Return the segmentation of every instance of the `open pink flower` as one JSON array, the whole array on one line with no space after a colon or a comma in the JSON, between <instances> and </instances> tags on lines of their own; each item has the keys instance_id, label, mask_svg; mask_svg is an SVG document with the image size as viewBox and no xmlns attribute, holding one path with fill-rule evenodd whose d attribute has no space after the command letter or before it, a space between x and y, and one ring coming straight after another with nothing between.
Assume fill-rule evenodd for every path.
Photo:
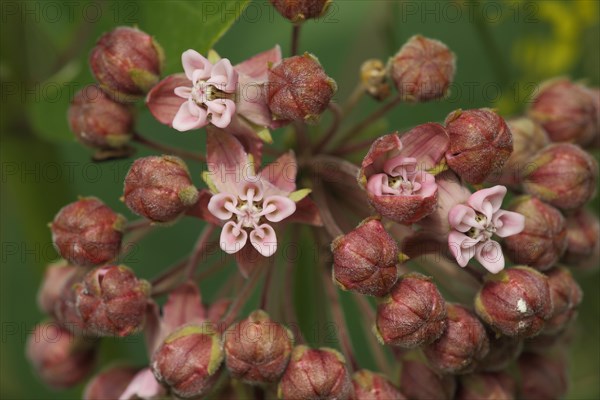
<instances>
[{"instance_id":1,"label":"open pink flower","mask_svg":"<svg viewBox=\"0 0 600 400\"><path fill-rule=\"evenodd\" d=\"M500 244L492 239L493 235L501 237L511 236L520 233L524 228L524 215L499 209L507 190L504 186L499 185L489 188L480 190L472 194L465 204L457 204L449 211L448 220L451 230L448 236L448 247L461 267L466 266L470 259L474 257L490 272L497 273L503 269L505 262Z\"/></svg>"}]
</instances>

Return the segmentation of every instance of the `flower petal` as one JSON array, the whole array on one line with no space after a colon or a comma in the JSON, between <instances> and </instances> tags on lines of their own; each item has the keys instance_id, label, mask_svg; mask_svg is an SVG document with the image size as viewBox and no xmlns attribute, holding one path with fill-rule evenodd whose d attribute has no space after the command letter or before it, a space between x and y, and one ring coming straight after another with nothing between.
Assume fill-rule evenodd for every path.
<instances>
[{"instance_id":1,"label":"flower petal","mask_svg":"<svg viewBox=\"0 0 600 400\"><path fill-rule=\"evenodd\" d=\"M493 187L477 191L470 196L467 202L469 206L485 215L488 221L491 221L494 213L499 210L507 190L505 186L499 185Z\"/></svg>"},{"instance_id":2,"label":"flower petal","mask_svg":"<svg viewBox=\"0 0 600 400\"><path fill-rule=\"evenodd\" d=\"M241 143L232 135L220 129L209 126L207 129L207 165L210 175L212 181L219 192L238 194L238 188L244 180L243 177L252 173L253 169L249 162L248 157Z\"/></svg>"},{"instance_id":3,"label":"flower petal","mask_svg":"<svg viewBox=\"0 0 600 400\"><path fill-rule=\"evenodd\" d=\"M207 80L211 76L212 65L207 59L194 50L190 49L182 53L182 64L186 75L189 80L193 81L194 78ZM202 71L199 73L197 72L195 77L194 74L195 71Z\"/></svg>"},{"instance_id":4,"label":"flower petal","mask_svg":"<svg viewBox=\"0 0 600 400\"><path fill-rule=\"evenodd\" d=\"M237 197L229 193L219 193L212 196L208 204L208 210L216 217L220 219L225 221L230 219L233 215L232 208L237 206Z\"/></svg>"},{"instance_id":5,"label":"flower petal","mask_svg":"<svg viewBox=\"0 0 600 400\"><path fill-rule=\"evenodd\" d=\"M179 86L181 87L176 87L174 90L174 92L177 96L187 100L188 99L191 97L192 89L191 87L183 86Z\"/></svg>"},{"instance_id":6,"label":"flower petal","mask_svg":"<svg viewBox=\"0 0 600 400\"><path fill-rule=\"evenodd\" d=\"M475 250L473 247L477 245L480 242L467 236L462 233L455 231L451 231L448 236L448 246L450 251L458 263L461 267L465 267L468 263L471 258L475 255Z\"/></svg>"},{"instance_id":7,"label":"flower petal","mask_svg":"<svg viewBox=\"0 0 600 400\"><path fill-rule=\"evenodd\" d=\"M449 146L449 138L445 129L442 125L435 123L427 123L415 127L401 136L403 147L401 154L407 157L415 157L420 169L429 170L440 162Z\"/></svg>"},{"instance_id":8,"label":"flower petal","mask_svg":"<svg viewBox=\"0 0 600 400\"><path fill-rule=\"evenodd\" d=\"M183 74L175 74L167 77L161 81L151 89L146 98L146 105L154 117L161 123L172 127L173 120L178 111L185 100L174 93L176 87L192 87L192 82Z\"/></svg>"},{"instance_id":9,"label":"flower petal","mask_svg":"<svg viewBox=\"0 0 600 400\"><path fill-rule=\"evenodd\" d=\"M260 127L275 128L276 126L272 118L272 115L268 106L266 94L263 81L257 81L253 78L245 75L239 75L237 105L238 113L253 124Z\"/></svg>"},{"instance_id":10,"label":"flower petal","mask_svg":"<svg viewBox=\"0 0 600 400\"><path fill-rule=\"evenodd\" d=\"M498 273L504 268L505 262L501 246L498 242L492 240L488 240L488 241L481 243L476 246L476 252L475 256L478 261L490 272L494 274Z\"/></svg>"},{"instance_id":11,"label":"flower petal","mask_svg":"<svg viewBox=\"0 0 600 400\"><path fill-rule=\"evenodd\" d=\"M138 372L121 395L119 400L127 400L140 398L141 399L154 399L164 394L164 389L156 380L150 368L145 368Z\"/></svg>"},{"instance_id":12,"label":"flower petal","mask_svg":"<svg viewBox=\"0 0 600 400\"><path fill-rule=\"evenodd\" d=\"M234 69L231 63L228 59L221 59L214 65L211 71L210 79L207 80L207 84L215 86L219 90L229 93L233 93L236 91L238 82L238 73Z\"/></svg>"},{"instance_id":13,"label":"flower petal","mask_svg":"<svg viewBox=\"0 0 600 400\"><path fill-rule=\"evenodd\" d=\"M271 49L260 53L247 60L244 61L238 64L233 68L238 72L260 80L266 80L269 67L269 65L274 65L281 61L282 58L280 46L277 45Z\"/></svg>"},{"instance_id":14,"label":"flower petal","mask_svg":"<svg viewBox=\"0 0 600 400\"><path fill-rule=\"evenodd\" d=\"M376 196L389 195L399 195L400 191L390 188L389 183L389 178L387 174L383 173L378 173L380 174L375 174L369 177L367 183L366 188L368 192Z\"/></svg>"},{"instance_id":15,"label":"flower petal","mask_svg":"<svg viewBox=\"0 0 600 400\"><path fill-rule=\"evenodd\" d=\"M525 217L521 214L514 212L503 210L498 210L493 216L493 223L496 228L496 235L502 237L506 237L510 236L515 235L523 231L525 223Z\"/></svg>"},{"instance_id":16,"label":"flower petal","mask_svg":"<svg viewBox=\"0 0 600 400\"><path fill-rule=\"evenodd\" d=\"M274 230L270 225L266 224L262 224L253 230L250 234L250 241L253 246L261 255L265 257L269 257L274 254L277 248L277 241L276 234Z\"/></svg>"},{"instance_id":17,"label":"flower petal","mask_svg":"<svg viewBox=\"0 0 600 400\"><path fill-rule=\"evenodd\" d=\"M206 111L191 101L187 101L180 106L179 110L175 116L172 123L173 128L182 132L200 128L206 125Z\"/></svg>"},{"instance_id":18,"label":"flower petal","mask_svg":"<svg viewBox=\"0 0 600 400\"><path fill-rule=\"evenodd\" d=\"M475 220L476 212L472 208L462 204L458 204L453 207L450 211L448 215L448 220L452 228L460 232L466 232L473 227L482 228L479 223Z\"/></svg>"},{"instance_id":19,"label":"flower petal","mask_svg":"<svg viewBox=\"0 0 600 400\"><path fill-rule=\"evenodd\" d=\"M272 222L279 222L286 218L290 216L295 212L296 208L296 203L292 200L287 197L281 196L269 196L264 200L263 205L263 214L266 219Z\"/></svg>"},{"instance_id":20,"label":"flower petal","mask_svg":"<svg viewBox=\"0 0 600 400\"><path fill-rule=\"evenodd\" d=\"M218 99L214 100L205 102L205 104L211 117L210 122L214 125L219 128L226 128L230 123L235 113L236 108L235 104L232 100L226 99Z\"/></svg>"},{"instance_id":21,"label":"flower petal","mask_svg":"<svg viewBox=\"0 0 600 400\"><path fill-rule=\"evenodd\" d=\"M220 246L223 251L229 254L233 254L239 251L243 248L247 241L248 236L247 232L243 229L239 227L232 221L225 223L221 232L220 239Z\"/></svg>"},{"instance_id":22,"label":"flower petal","mask_svg":"<svg viewBox=\"0 0 600 400\"><path fill-rule=\"evenodd\" d=\"M296 188L297 164L294 152L290 151L281 156L273 162L267 165L260 171L259 175L262 179L267 181L281 190L289 193L293 192Z\"/></svg>"},{"instance_id":23,"label":"flower petal","mask_svg":"<svg viewBox=\"0 0 600 400\"><path fill-rule=\"evenodd\" d=\"M417 162L416 158L399 156L397 156L386 161L383 165L383 171L392 176L401 176L406 179L415 175L417 170Z\"/></svg>"}]
</instances>

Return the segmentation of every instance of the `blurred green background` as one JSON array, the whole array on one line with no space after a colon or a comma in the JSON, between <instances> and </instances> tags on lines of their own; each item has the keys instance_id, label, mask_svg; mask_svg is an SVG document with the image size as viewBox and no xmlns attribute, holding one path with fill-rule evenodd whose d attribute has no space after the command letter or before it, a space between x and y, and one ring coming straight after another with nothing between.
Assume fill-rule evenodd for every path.
<instances>
[{"instance_id":1,"label":"blurred green background","mask_svg":"<svg viewBox=\"0 0 600 400\"><path fill-rule=\"evenodd\" d=\"M131 160L92 164L89 151L74 141L66 123L66 108L74 92L93 81L87 66L87 55L100 34L118 25L134 25L151 34L166 48L167 74L180 70L180 52L191 47L203 53L213 46L222 55L236 63L279 42L285 55L289 53L290 24L274 12L266 0L248 3L244 1L101 1L1 1L0 75L2 103L0 119L1 149L1 286L0 399L78 398L82 388L52 393L35 378L23 355L27 333L44 317L36 307L35 297L45 266L56 258L47 225L59 208L75 199L77 195L95 195L132 220L136 219L119 200L123 181ZM600 12L598 1L412 1L343 1L336 1L325 17L304 25L299 50L313 52L340 87L335 99L341 104L357 83L359 66L367 57L388 60L410 36L418 33L444 41L458 56L457 75L449 100L401 107L386 119L375 124L368 134L375 135L429 121L442 121L447 113L455 108L497 107L505 117L521 113L539 81L561 74L599 85ZM569 399L589 399L600 398L600 319L599 274L578 274L585 294L571 354ZM155 229L123 261L144 278L150 278L190 250L202 223L186 218L174 227ZM297 270L296 299L301 321L321 321L319 296L304 296L313 288L311 255L304 255ZM181 134L157 124L140 105L139 130L154 139L189 148L202 148L201 134ZM116 358L146 362L142 340L138 335L123 341L107 340L102 343L102 363ZM357 354L367 368L374 365L362 341L358 320L350 317ZM212 301L218 282L236 271L228 265L216 278L202 285L204 301ZM376 103L364 99L351 118L364 116ZM200 186L200 165L191 165L195 180ZM327 343L327 338L308 339L315 344ZM345 306L352 312L347 295L342 295ZM237 14L240 19L227 31ZM276 140L287 133L273 133ZM142 148L137 155L151 154Z\"/></svg>"}]
</instances>

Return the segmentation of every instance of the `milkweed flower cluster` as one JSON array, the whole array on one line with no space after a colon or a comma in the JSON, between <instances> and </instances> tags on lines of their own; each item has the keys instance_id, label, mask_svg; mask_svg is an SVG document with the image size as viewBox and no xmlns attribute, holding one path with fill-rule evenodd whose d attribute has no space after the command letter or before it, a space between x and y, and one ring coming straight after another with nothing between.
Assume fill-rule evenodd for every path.
<instances>
[{"instance_id":1,"label":"milkweed flower cluster","mask_svg":"<svg viewBox=\"0 0 600 400\"><path fill-rule=\"evenodd\" d=\"M93 49L89 64L97 82L76 95L67 113L75 138L94 150L95 161L131 157L139 144L161 153L134 159L124 181L122 205L84 196L58 211L50 226L53 243L62 260L49 266L38 294L39 308L50 317L32 332L25 352L39 378L54 389L75 386L95 371L83 392L84 399L235 398L332 399L397 399L536 398L562 396L566 366L562 352L583 294L571 270L592 268L598 257L599 222L584 206L596 195L598 164L581 146L599 139L597 90L564 78L546 83L525 114L507 121L491 108L455 110L447 116L437 115L406 131L380 132L365 143L355 139L384 113L415 102L442 101L452 85L457 56L444 43L417 34L386 62L370 58L360 68L361 92L384 107L344 133L346 121L334 97L338 85L314 55L306 53L284 58L278 45L237 64L215 53L182 49L181 72L161 78L164 55L156 40L138 29L120 27L104 35ZM153 229L170 227L185 219L195 220L199 236L189 254L153 278L143 278L145 271L120 264L128 246ZM329 310L336 325L337 348L320 347L299 324L295 309L313 298L327 298L318 306ZM144 363L125 362L95 370L100 342L109 336L122 337L142 333L146 340L147 357ZM195 135L196 150L168 146L136 131L132 101L142 100L150 115L177 134ZM305 20L323 15L330 1L270 1L294 26L295 38ZM365 370L352 345L368 346L377 362L377 371ZM298 265L299 258L314 265L311 292L298 292L298 282L309 272ZM340 301L338 290L350 291L362 312L350 314ZM371 329L367 337L351 338L347 320ZM199 289L204 285L222 285L212 298L204 299ZM333 123L323 130L321 116L330 112ZM387 363L386 351L391 352L401 370ZM309 247L319 253L314 260L305 259ZM127 212L140 218L129 223L123 215ZM365 296L376 297L375 308ZM554 383L549 389L543 375ZM222 270L219 280L210 276Z\"/></svg>"}]
</instances>

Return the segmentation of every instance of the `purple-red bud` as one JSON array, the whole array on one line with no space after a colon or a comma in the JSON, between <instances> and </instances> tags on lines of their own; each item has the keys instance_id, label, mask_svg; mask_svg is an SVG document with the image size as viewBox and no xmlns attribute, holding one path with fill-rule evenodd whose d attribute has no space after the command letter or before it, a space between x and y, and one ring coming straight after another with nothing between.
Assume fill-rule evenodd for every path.
<instances>
[{"instance_id":1,"label":"purple-red bud","mask_svg":"<svg viewBox=\"0 0 600 400\"><path fill-rule=\"evenodd\" d=\"M126 102L135 100L146 94L158 81L160 77L164 55L162 49L151 36L137 29L128 27L117 27L99 38L90 55L89 62L91 70L101 88L117 101Z\"/></svg>"},{"instance_id":2,"label":"purple-red bud","mask_svg":"<svg viewBox=\"0 0 600 400\"><path fill-rule=\"evenodd\" d=\"M95 348L92 343L80 337L76 337L72 333L55 323L48 322L37 325L28 338L26 352L27 357L36 372L44 383L49 386L58 389L71 387L81 382L92 369L95 358Z\"/></svg>"},{"instance_id":3,"label":"purple-red bud","mask_svg":"<svg viewBox=\"0 0 600 400\"><path fill-rule=\"evenodd\" d=\"M459 387L456 398L458 400L514 400L516 397L516 383L510 375L504 372L499 372L491 373L479 373L467 375L461 377Z\"/></svg>"},{"instance_id":4,"label":"purple-red bud","mask_svg":"<svg viewBox=\"0 0 600 400\"><path fill-rule=\"evenodd\" d=\"M294 23L300 23L308 19L317 18L325 13L331 0L270 0L271 3L276 10L284 17Z\"/></svg>"},{"instance_id":5,"label":"purple-red bud","mask_svg":"<svg viewBox=\"0 0 600 400\"><path fill-rule=\"evenodd\" d=\"M459 374L472 372L477 366L479 361L485 357L489 350L489 343L484 325L478 320L476 316L464 307L456 304L447 304L447 327L443 334L434 342L424 348L424 353L431 365L436 369L444 373Z\"/></svg>"},{"instance_id":6,"label":"purple-red bud","mask_svg":"<svg viewBox=\"0 0 600 400\"><path fill-rule=\"evenodd\" d=\"M563 267L556 267L545 273L548 278L548 282L553 305L553 312L551 317L547 322L544 331L547 334L557 333L565 329L568 324L576 318L577 314L577 309L582 300L583 293L580 287L576 281L572 276L569 270Z\"/></svg>"},{"instance_id":7,"label":"purple-red bud","mask_svg":"<svg viewBox=\"0 0 600 400\"><path fill-rule=\"evenodd\" d=\"M528 111L528 115L542 125L547 132L551 140L555 142L571 142L583 145L589 144L594 138L598 131L598 122L593 95L589 89L580 84L571 82L568 78L559 78L542 83L538 93Z\"/></svg>"},{"instance_id":8,"label":"purple-red bud","mask_svg":"<svg viewBox=\"0 0 600 400\"><path fill-rule=\"evenodd\" d=\"M87 383L82 396L84 400L111 400L118 399L125 390L137 373L137 369L129 366L117 365L104 370L97 374Z\"/></svg>"},{"instance_id":9,"label":"purple-red bud","mask_svg":"<svg viewBox=\"0 0 600 400\"><path fill-rule=\"evenodd\" d=\"M224 349L226 366L232 376L247 383L256 384L276 382L283 373L289 361L293 346L293 334L282 325L272 321L266 312L259 310L252 313L245 319L227 329L224 335Z\"/></svg>"},{"instance_id":10,"label":"purple-red bud","mask_svg":"<svg viewBox=\"0 0 600 400\"><path fill-rule=\"evenodd\" d=\"M345 400L350 397L352 390L352 385L343 355L335 350L327 348L312 349L304 345L299 345L294 348L287 368L278 385L278 398L289 400L315 400L319 399L340 400Z\"/></svg>"},{"instance_id":11,"label":"purple-red bud","mask_svg":"<svg viewBox=\"0 0 600 400\"><path fill-rule=\"evenodd\" d=\"M95 149L116 149L121 148L129 142L132 136L134 121L133 113L130 107L114 101L95 85L89 85L78 92L73 99L68 110L68 119L71 131L81 143Z\"/></svg>"},{"instance_id":12,"label":"purple-red bud","mask_svg":"<svg viewBox=\"0 0 600 400\"><path fill-rule=\"evenodd\" d=\"M319 115L326 109L337 88L335 81L326 74L316 57L310 54L305 54L284 59L268 71L268 106L276 119L284 120L314 122L318 119Z\"/></svg>"},{"instance_id":13,"label":"purple-red bud","mask_svg":"<svg viewBox=\"0 0 600 400\"><path fill-rule=\"evenodd\" d=\"M127 206L135 213L156 222L169 222L176 219L197 202L199 194L192 182L187 165L180 158L173 156L150 156L135 160L130 169L125 179L124 192L124 200Z\"/></svg>"},{"instance_id":14,"label":"purple-red bud","mask_svg":"<svg viewBox=\"0 0 600 400\"><path fill-rule=\"evenodd\" d=\"M375 334L382 343L408 348L412 348L430 343L441 336L447 325L445 302L431 278L425 276L418 273L408 273L400 278L389 294L379 304L377 308Z\"/></svg>"},{"instance_id":15,"label":"purple-red bud","mask_svg":"<svg viewBox=\"0 0 600 400\"><path fill-rule=\"evenodd\" d=\"M544 271L552 267L565 252L567 244L567 233L565 220L560 211L534 197L525 195L517 198L509 205L508 210L519 213L525 217L525 227L520 233L504 238L504 244L509 258L516 264L525 265Z\"/></svg>"},{"instance_id":16,"label":"purple-red bud","mask_svg":"<svg viewBox=\"0 0 600 400\"><path fill-rule=\"evenodd\" d=\"M418 360L403 360L400 380L400 386L402 391L409 399L420 400L449 400L453 399L456 389L456 378L452 375L442 374L428 366L425 362Z\"/></svg>"},{"instance_id":17,"label":"purple-red bud","mask_svg":"<svg viewBox=\"0 0 600 400\"><path fill-rule=\"evenodd\" d=\"M567 248L563 259L569 266L580 267L597 267L600 263L600 222L596 214L581 208L566 217L567 235Z\"/></svg>"},{"instance_id":18,"label":"purple-red bud","mask_svg":"<svg viewBox=\"0 0 600 400\"><path fill-rule=\"evenodd\" d=\"M353 231L337 238L332 242L331 248L333 255L333 278L336 283L345 290L349 290L368 295L382 297L389 293L398 278L399 249L396 242L387 232L378 218L368 218L360 223Z\"/></svg>"},{"instance_id":19,"label":"purple-red bud","mask_svg":"<svg viewBox=\"0 0 600 400\"><path fill-rule=\"evenodd\" d=\"M100 336L126 336L137 332L143 325L145 318L145 314L150 294L150 285L147 281L137 278L131 269L124 266L107 265L93 270L87 274L82 282L75 285L76 301L77 309L89 333Z\"/></svg>"},{"instance_id":20,"label":"purple-red bud","mask_svg":"<svg viewBox=\"0 0 600 400\"><path fill-rule=\"evenodd\" d=\"M408 40L390 61L390 77L394 81L400 97L405 101L424 102L444 97L453 81L456 68L456 61L455 56L445 44L440 41L417 35Z\"/></svg>"},{"instance_id":21,"label":"purple-red bud","mask_svg":"<svg viewBox=\"0 0 600 400\"><path fill-rule=\"evenodd\" d=\"M478 316L495 330L507 336L516 337L531 337L537 335L544 327L545 323L552 315L553 306L547 277L537 270L522 265L504 270L495 275L489 274L486 278L485 283L478 293L475 300L475 308Z\"/></svg>"},{"instance_id":22,"label":"purple-red bud","mask_svg":"<svg viewBox=\"0 0 600 400\"><path fill-rule=\"evenodd\" d=\"M190 325L179 328L167 337L153 355L151 367L157 380L171 389L176 396L183 398L193 398L202 396L212 389L218 377L223 358L223 351L220 336L209 322L201 325Z\"/></svg>"},{"instance_id":23,"label":"purple-red bud","mask_svg":"<svg viewBox=\"0 0 600 400\"><path fill-rule=\"evenodd\" d=\"M73 264L83 266L93 266L102 264L116 258L121 248L121 242L126 219L121 215L116 213L98 199L94 197L85 197L64 207L58 212L50 226L52 233L52 239L55 247L61 256Z\"/></svg>"},{"instance_id":24,"label":"purple-red bud","mask_svg":"<svg viewBox=\"0 0 600 400\"><path fill-rule=\"evenodd\" d=\"M528 193L563 210L570 210L580 208L593 197L596 191L598 175L598 164L594 158L577 145L567 144L557 144L549 146L538 152L531 162L531 168L526 175L523 182L523 188Z\"/></svg>"},{"instance_id":25,"label":"purple-red bud","mask_svg":"<svg viewBox=\"0 0 600 400\"><path fill-rule=\"evenodd\" d=\"M69 285L73 282L74 277L78 274L80 268L69 264L64 260L51 264L47 268L41 285L37 295L37 301L39 309L46 314L53 315L56 305L65 292L69 289Z\"/></svg>"},{"instance_id":26,"label":"purple-red bud","mask_svg":"<svg viewBox=\"0 0 600 400\"><path fill-rule=\"evenodd\" d=\"M496 333L488 329L488 338L490 345L488 354L479 362L479 369L488 372L494 372L503 370L520 355L523 349L523 341L517 338L507 336Z\"/></svg>"},{"instance_id":27,"label":"purple-red bud","mask_svg":"<svg viewBox=\"0 0 600 400\"><path fill-rule=\"evenodd\" d=\"M352 377L352 383L354 388L354 392L351 399L356 400L406 400L406 398L398 388L394 385L383 375L363 369L354 373Z\"/></svg>"},{"instance_id":28,"label":"purple-red bud","mask_svg":"<svg viewBox=\"0 0 600 400\"><path fill-rule=\"evenodd\" d=\"M446 160L450 168L466 181L472 184L480 184L491 174L501 171L506 161L510 156L513 150L512 134L504 119L491 109L482 109L464 110L460 109L449 114L445 121L446 129L450 139L450 146L446 153Z\"/></svg>"},{"instance_id":29,"label":"purple-red bud","mask_svg":"<svg viewBox=\"0 0 600 400\"><path fill-rule=\"evenodd\" d=\"M520 373L520 389L519 398L527 399L546 400L560 399L566 394L568 387L567 366L565 361L560 357L553 357L531 353L525 353L518 359L518 369Z\"/></svg>"}]
</instances>

